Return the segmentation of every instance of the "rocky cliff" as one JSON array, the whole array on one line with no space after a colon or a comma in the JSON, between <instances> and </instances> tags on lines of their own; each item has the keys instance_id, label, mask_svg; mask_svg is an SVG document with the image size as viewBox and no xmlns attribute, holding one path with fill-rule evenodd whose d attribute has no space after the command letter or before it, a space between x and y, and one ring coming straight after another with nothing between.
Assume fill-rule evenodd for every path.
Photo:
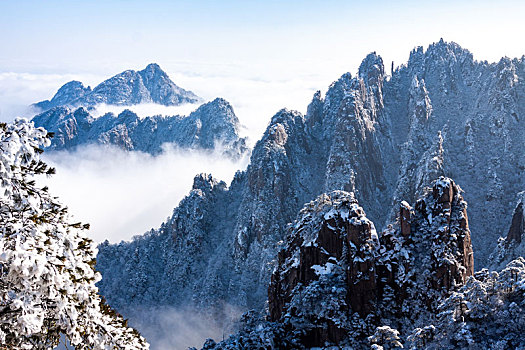
<instances>
[{"instance_id":1,"label":"rocky cliff","mask_svg":"<svg viewBox=\"0 0 525 350\"><path fill-rule=\"evenodd\" d=\"M36 103L33 105L45 111L54 107L63 106L77 107L80 106L93 106L100 103L115 105L130 105L144 103L156 103L168 106L200 102L202 100L192 92L183 89L176 85L160 67L159 65L152 63L147 66L144 70L139 71L127 70L112 77L99 84L93 89L86 87L79 81L72 81L67 83L60 88L51 100L47 100Z\"/></svg>"},{"instance_id":2,"label":"rocky cliff","mask_svg":"<svg viewBox=\"0 0 525 350\"><path fill-rule=\"evenodd\" d=\"M436 232L434 236L415 246L422 253L435 249L434 257L424 262L416 260L414 270L431 291L460 285L473 269L467 242L461 241L461 235L470 229L473 249L476 253L476 270L486 265L490 254L512 219L516 193L524 189L525 147L525 59L501 59L499 63L476 62L470 53L456 44L441 41L412 51L408 63L397 68L391 76L386 75L381 57L374 53L366 57L355 76L345 73L327 89L325 94L315 93L305 115L284 109L272 118L263 136L255 145L247 171L238 173L230 185L222 190L220 203L207 197L197 203L190 195L160 229L130 243L101 246L97 266L104 276L100 288L112 306L131 308L142 303L188 303L215 310L218 304L226 303L243 309L264 309L267 286L289 223L293 221L302 206L322 194L338 190L352 193L378 231L385 231L398 214L399 203L406 199L416 207L403 206L402 232ZM470 228L461 219L465 207L452 183L444 198L429 196L422 202L416 202L431 182L443 174L462 184L469 207ZM144 270L150 284L128 298L123 290L134 287L137 282L125 271ZM193 231L200 224L188 215L177 225L169 225L178 211L199 209L201 220L209 223L203 231ZM151 246L160 247L149 253L166 258L154 271L142 252ZM191 274L171 279L171 285L160 277L175 271L176 276L190 264L195 264ZM197 235L202 243L189 255L183 242ZM383 247L398 245L396 235L392 243L384 242ZM455 236L452 247L445 241ZM362 267L355 267L356 277Z\"/></svg>"},{"instance_id":3,"label":"rocky cliff","mask_svg":"<svg viewBox=\"0 0 525 350\"><path fill-rule=\"evenodd\" d=\"M473 255L465 203L461 194L461 189L450 179L440 177L424 198L417 201L413 211L405 201L400 205L400 213L398 222L379 234L351 193L335 192L321 196L302 210L288 235L285 247L279 254L277 266L269 286L269 320L283 324L289 334L296 333L301 344L312 347L330 344L341 344L345 341L356 342L363 341L388 319L388 325L398 329L407 329L406 320L421 317L436 310L440 302L473 275L474 269ZM352 317L360 319L357 325Z\"/></svg>"},{"instance_id":4,"label":"rocky cliff","mask_svg":"<svg viewBox=\"0 0 525 350\"><path fill-rule=\"evenodd\" d=\"M231 105L223 99L219 98L202 105L188 116L156 116L141 118L129 110L125 110L117 116L111 113L95 118L90 113L90 108L55 107L36 116L32 120L36 126L40 126L55 134L51 144L47 150L70 150L81 145L93 144L114 145L126 150L135 150L155 154L160 153L163 146L167 144L183 148L192 148L212 150L217 146L223 148L226 155L236 159L242 156L248 149L245 138L239 137L239 121L235 114Z\"/></svg>"},{"instance_id":5,"label":"rocky cliff","mask_svg":"<svg viewBox=\"0 0 525 350\"><path fill-rule=\"evenodd\" d=\"M525 305L525 259L513 261L500 273L483 271L474 275L474 262L465 202L460 188L450 179L442 177L415 203L415 210L405 202L400 203L397 220L384 231L377 234L374 224L368 219L352 193L337 191L322 195L305 206L290 227L269 285L267 319L258 319L249 313L243 317L240 331L220 344L208 339L203 349L271 348L276 349L341 348L364 349L426 348L441 349L474 348L509 348L524 345L520 332L525 330L525 318L518 316L514 325L503 322L506 314L518 315ZM484 296L482 290L492 283L492 296ZM493 305L491 312L483 309ZM482 315L488 312L486 321Z\"/></svg>"}]
</instances>

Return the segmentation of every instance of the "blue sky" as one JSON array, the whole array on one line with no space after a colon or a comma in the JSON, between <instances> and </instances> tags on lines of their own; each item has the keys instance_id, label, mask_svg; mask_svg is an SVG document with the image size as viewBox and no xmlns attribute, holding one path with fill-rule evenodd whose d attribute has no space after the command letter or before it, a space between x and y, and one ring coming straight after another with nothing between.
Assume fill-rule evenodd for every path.
<instances>
[{"instance_id":1,"label":"blue sky","mask_svg":"<svg viewBox=\"0 0 525 350\"><path fill-rule=\"evenodd\" d=\"M355 73L361 60L373 50L382 56L388 69L392 61L396 66L405 62L414 46L421 45L425 47L441 38L458 43L471 51L478 60L498 61L501 56L520 57L525 53L525 22L522 17L525 12L525 1L384 1L298 0L280 1L203 1L138 1L134 0L76 1L0 1L0 120L8 120L18 115L28 116L26 105L52 96L61 85L74 78L92 86L126 69L141 69L151 62L157 62L176 83L209 100L219 95L230 101L239 112L239 117L255 137L262 132L272 114L283 106L304 111L314 91L324 89L345 72Z\"/></svg>"},{"instance_id":2,"label":"blue sky","mask_svg":"<svg viewBox=\"0 0 525 350\"><path fill-rule=\"evenodd\" d=\"M109 73L155 61L165 65L193 62L200 64L229 64L254 62L295 66L297 62L307 62L315 68L328 62L339 69L354 70L366 52L377 51L384 56L386 61L404 62L411 48L417 45L427 45L442 38L469 48L478 59L496 60L503 55L520 56L525 52L525 41L520 39L525 27L522 17L525 10L524 1L445 1L428 3L421 1L233 1L115 1L52 1L0 1L0 71L41 73L46 72L59 73L79 71Z\"/></svg>"}]
</instances>

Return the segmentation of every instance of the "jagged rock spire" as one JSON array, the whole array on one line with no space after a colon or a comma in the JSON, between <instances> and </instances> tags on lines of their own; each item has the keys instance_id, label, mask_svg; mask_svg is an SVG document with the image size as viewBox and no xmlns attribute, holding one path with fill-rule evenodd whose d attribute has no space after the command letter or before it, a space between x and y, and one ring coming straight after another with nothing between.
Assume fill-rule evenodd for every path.
<instances>
[{"instance_id":1,"label":"jagged rock spire","mask_svg":"<svg viewBox=\"0 0 525 350\"><path fill-rule=\"evenodd\" d=\"M366 86L381 86L384 78L384 66L382 58L374 52L368 54L362 62L359 68L358 76L365 81Z\"/></svg>"},{"instance_id":2,"label":"jagged rock spire","mask_svg":"<svg viewBox=\"0 0 525 350\"><path fill-rule=\"evenodd\" d=\"M429 95L427 90L423 79L420 80L415 74L409 91L410 95L409 106L409 110L412 113L411 118L412 121L411 130L417 127L416 124L425 123L429 119L432 112L432 107Z\"/></svg>"},{"instance_id":3,"label":"jagged rock spire","mask_svg":"<svg viewBox=\"0 0 525 350\"><path fill-rule=\"evenodd\" d=\"M520 256L525 256L525 209L525 191L517 194L517 203L512 215L512 216L506 237L501 237L497 246L489 258L489 266L492 268L499 269L503 267L512 260Z\"/></svg>"},{"instance_id":4,"label":"jagged rock spire","mask_svg":"<svg viewBox=\"0 0 525 350\"><path fill-rule=\"evenodd\" d=\"M345 337L346 328L338 326L337 318L352 311L365 316L373 311L376 285L375 260L375 253L379 246L377 234L373 223L367 219L364 211L358 204L352 193L341 191L335 191L328 194L324 194L308 204L301 211L298 218L293 224L285 249L279 253L277 268L272 276L269 288L269 303L270 319L279 322L290 315L294 319L308 318L312 324L303 330L302 340L310 346L321 346L326 341L337 343ZM326 307L325 301L332 299L339 304ZM342 288L336 290L329 285L327 279ZM297 299L298 295L309 295L308 301ZM299 307L304 301L313 305Z\"/></svg>"},{"instance_id":5,"label":"jagged rock spire","mask_svg":"<svg viewBox=\"0 0 525 350\"><path fill-rule=\"evenodd\" d=\"M372 52L363 60L359 68L358 76L364 83L366 89L370 91L372 96L374 97L374 104L381 108L383 107L383 84L385 76L384 66L382 58L374 52Z\"/></svg>"},{"instance_id":6,"label":"jagged rock spire","mask_svg":"<svg viewBox=\"0 0 525 350\"><path fill-rule=\"evenodd\" d=\"M284 324L285 329L292 333L297 332L304 346L322 346L328 344L342 344L351 333L357 338L362 330L381 326L378 322L393 317L389 322L402 326L401 315L409 319L423 313L432 313L440 302L467 281L473 274L474 263L466 210L466 203L461 195L461 189L451 179L442 177L433 183L432 189L416 203L414 210L405 201L401 204L399 226L387 230L378 237L373 223L368 219L352 193L337 191L321 195L302 209L298 218L291 226L284 249L280 251L277 266L272 276L268 292L270 320Z\"/></svg>"}]
</instances>

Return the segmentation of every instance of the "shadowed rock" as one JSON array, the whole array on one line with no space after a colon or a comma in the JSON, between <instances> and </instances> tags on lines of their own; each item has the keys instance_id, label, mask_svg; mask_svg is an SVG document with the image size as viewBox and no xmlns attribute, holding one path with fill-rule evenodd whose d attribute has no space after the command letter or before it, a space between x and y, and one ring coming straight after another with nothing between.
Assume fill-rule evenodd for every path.
<instances>
[{"instance_id":1,"label":"shadowed rock","mask_svg":"<svg viewBox=\"0 0 525 350\"><path fill-rule=\"evenodd\" d=\"M514 244L521 244L522 238L524 231L524 219L525 221L524 215L523 204L524 203L520 202L514 211L513 217L512 218L512 222L508 232L506 242L507 246Z\"/></svg>"}]
</instances>

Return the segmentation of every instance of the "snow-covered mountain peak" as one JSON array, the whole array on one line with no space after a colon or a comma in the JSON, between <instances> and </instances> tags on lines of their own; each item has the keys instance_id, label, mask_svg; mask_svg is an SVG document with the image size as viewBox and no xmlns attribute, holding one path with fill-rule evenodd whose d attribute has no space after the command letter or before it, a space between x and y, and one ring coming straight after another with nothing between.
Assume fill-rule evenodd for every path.
<instances>
[{"instance_id":1,"label":"snow-covered mountain peak","mask_svg":"<svg viewBox=\"0 0 525 350\"><path fill-rule=\"evenodd\" d=\"M140 71L128 70L122 72L106 80L98 85L92 90L84 87L82 83L75 81L70 82L61 87L52 99L39 102L33 105L45 111L57 106L68 105L76 107L81 106L94 106L101 103L113 105L130 105L144 103L156 103L168 106L179 105L185 103L193 103L202 101L202 99L195 95L193 92L185 90L176 85L160 67L158 64L151 63L144 69Z\"/></svg>"},{"instance_id":2,"label":"snow-covered mountain peak","mask_svg":"<svg viewBox=\"0 0 525 350\"><path fill-rule=\"evenodd\" d=\"M383 59L373 51L372 53L368 54L362 62L359 68L358 76L365 81L366 86L377 85L381 83L385 73L384 68Z\"/></svg>"}]
</instances>

